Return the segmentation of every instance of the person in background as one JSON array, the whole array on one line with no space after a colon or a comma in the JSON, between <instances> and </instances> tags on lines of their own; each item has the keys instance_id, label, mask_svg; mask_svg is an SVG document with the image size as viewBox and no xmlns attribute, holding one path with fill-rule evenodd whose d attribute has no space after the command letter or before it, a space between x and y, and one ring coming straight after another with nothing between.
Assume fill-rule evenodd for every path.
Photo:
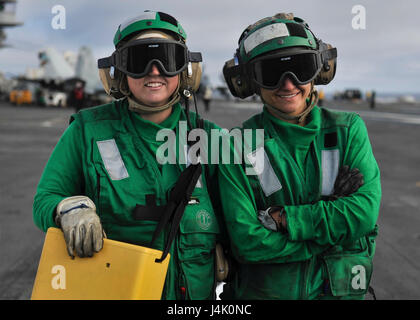
<instances>
[{"instance_id":1,"label":"person in background","mask_svg":"<svg viewBox=\"0 0 420 320\"><path fill-rule=\"evenodd\" d=\"M82 82L76 82L75 87L73 90L73 99L76 113L80 111L84 106L85 101L85 97L84 86Z\"/></svg>"},{"instance_id":2,"label":"person in background","mask_svg":"<svg viewBox=\"0 0 420 320\"><path fill-rule=\"evenodd\" d=\"M376 101L376 93L374 89L371 94L369 104L370 102L370 109L372 109L372 111L375 107Z\"/></svg>"},{"instance_id":3,"label":"person in background","mask_svg":"<svg viewBox=\"0 0 420 320\"><path fill-rule=\"evenodd\" d=\"M204 92L203 96L203 100L205 107L205 111L208 112L210 108L210 104L212 97L212 90L210 86L206 86Z\"/></svg>"}]
</instances>

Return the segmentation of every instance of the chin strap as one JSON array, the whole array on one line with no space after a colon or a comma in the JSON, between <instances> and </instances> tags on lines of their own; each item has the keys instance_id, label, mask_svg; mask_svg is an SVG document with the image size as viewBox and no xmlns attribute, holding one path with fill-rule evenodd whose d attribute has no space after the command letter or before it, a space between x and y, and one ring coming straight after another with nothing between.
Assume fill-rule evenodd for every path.
<instances>
[{"instance_id":1,"label":"chin strap","mask_svg":"<svg viewBox=\"0 0 420 320\"><path fill-rule=\"evenodd\" d=\"M281 119L286 120L295 120L299 124L303 123L306 117L311 111L314 107L318 101L318 92L312 87L309 101L307 103L307 108L301 113L297 115L290 115L281 111L277 108L265 102L261 96L261 98L267 108L274 114Z\"/></svg>"},{"instance_id":2,"label":"chin strap","mask_svg":"<svg viewBox=\"0 0 420 320\"><path fill-rule=\"evenodd\" d=\"M180 100L180 95L178 91L172 98L169 102L162 106L157 107L153 106L149 106L144 104L140 102L131 94L127 97L129 104L129 110L130 110L139 114L146 114L157 113L167 109L172 106Z\"/></svg>"},{"instance_id":3,"label":"chin strap","mask_svg":"<svg viewBox=\"0 0 420 320\"><path fill-rule=\"evenodd\" d=\"M129 90L124 90L124 87L120 88L120 91L127 97L129 104L129 110L130 110L139 114L148 114L157 113L167 109L171 107L180 100L181 96L179 92L180 86L180 79L178 85L171 99L165 104L159 107L147 105L141 102L133 96L133 95ZM127 88L128 89L128 85Z\"/></svg>"}]
</instances>

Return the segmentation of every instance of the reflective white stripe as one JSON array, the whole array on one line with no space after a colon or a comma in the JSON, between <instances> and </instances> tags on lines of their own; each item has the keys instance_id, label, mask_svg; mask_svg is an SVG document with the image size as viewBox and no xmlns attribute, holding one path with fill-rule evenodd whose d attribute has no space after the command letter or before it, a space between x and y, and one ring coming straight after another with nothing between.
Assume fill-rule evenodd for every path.
<instances>
[{"instance_id":1,"label":"reflective white stripe","mask_svg":"<svg viewBox=\"0 0 420 320\"><path fill-rule=\"evenodd\" d=\"M340 156L338 148L331 150L322 150L322 195L331 195L334 189L334 184L337 177L339 166Z\"/></svg>"},{"instance_id":2,"label":"reflective white stripe","mask_svg":"<svg viewBox=\"0 0 420 320\"><path fill-rule=\"evenodd\" d=\"M132 18L130 18L122 23L120 26L120 31L121 31L127 27L129 25L137 21L146 20L155 20L156 18L156 12L145 12L140 15L136 17Z\"/></svg>"},{"instance_id":3,"label":"reflective white stripe","mask_svg":"<svg viewBox=\"0 0 420 320\"><path fill-rule=\"evenodd\" d=\"M272 167L268 157L263 147L261 147L250 153L247 156L249 161L254 168L255 172L258 176L260 183L265 195L268 196L283 188L275 173Z\"/></svg>"},{"instance_id":4,"label":"reflective white stripe","mask_svg":"<svg viewBox=\"0 0 420 320\"><path fill-rule=\"evenodd\" d=\"M289 36L289 32L285 23L276 23L264 27L256 31L249 36L244 42L244 48L246 53L249 53L253 49L262 43L275 38Z\"/></svg>"},{"instance_id":5,"label":"reflective white stripe","mask_svg":"<svg viewBox=\"0 0 420 320\"><path fill-rule=\"evenodd\" d=\"M107 169L108 173L112 180L119 180L124 179L129 177L129 176L115 141L114 139L109 139L111 140L97 141L98 147L104 164L106 169Z\"/></svg>"}]
</instances>

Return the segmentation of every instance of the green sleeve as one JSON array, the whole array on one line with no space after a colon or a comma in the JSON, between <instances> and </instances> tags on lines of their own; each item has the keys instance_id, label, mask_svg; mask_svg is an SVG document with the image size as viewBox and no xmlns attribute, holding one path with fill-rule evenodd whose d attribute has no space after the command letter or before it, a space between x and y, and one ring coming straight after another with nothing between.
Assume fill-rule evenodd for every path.
<instances>
[{"instance_id":1,"label":"green sleeve","mask_svg":"<svg viewBox=\"0 0 420 320\"><path fill-rule=\"evenodd\" d=\"M67 197L82 194L83 187L82 158L82 148L81 129L78 121L73 121L63 134L54 149L45 167L38 185L33 205L33 218L35 223L41 230L45 231L50 227L57 227L53 219L56 206L62 200Z\"/></svg>"},{"instance_id":2,"label":"green sleeve","mask_svg":"<svg viewBox=\"0 0 420 320\"><path fill-rule=\"evenodd\" d=\"M340 198L334 201L320 201L314 204L291 206L285 206L290 241L298 241L311 240L321 245L331 245L351 243L374 230L379 212L381 195L380 174L378 166L373 154L365 124L360 117L356 115L349 129L349 136L346 149L344 153L343 165L347 165L351 168L357 168L364 174L364 185L358 191L347 197Z\"/></svg>"},{"instance_id":3,"label":"green sleeve","mask_svg":"<svg viewBox=\"0 0 420 320\"><path fill-rule=\"evenodd\" d=\"M221 202L224 214L227 229L229 234L232 252L237 260L241 263L279 263L299 261L308 259L314 254L311 249L318 246L313 246L308 242L303 241L301 242L290 241L284 234L266 229L257 218L257 210L251 187L241 165L233 165L220 164L218 173Z\"/></svg>"}]
</instances>

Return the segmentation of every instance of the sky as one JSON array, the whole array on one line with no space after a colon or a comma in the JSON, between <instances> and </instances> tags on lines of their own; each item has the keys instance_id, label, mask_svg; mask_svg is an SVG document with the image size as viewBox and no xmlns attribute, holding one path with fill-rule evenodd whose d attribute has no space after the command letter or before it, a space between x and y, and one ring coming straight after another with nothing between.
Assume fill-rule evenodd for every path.
<instances>
[{"instance_id":1,"label":"sky","mask_svg":"<svg viewBox=\"0 0 420 320\"><path fill-rule=\"evenodd\" d=\"M80 47L85 45L90 46L96 59L110 55L113 51L113 37L119 24L128 18L134 17L146 10L163 11L177 18L187 33L187 44L190 50L202 52L204 72L209 76L212 86L223 85L222 69L225 62L232 58L237 46L237 40L246 27L260 19L281 12L292 12L297 16L304 19L318 38L336 47L338 51L337 72L334 80L325 87L320 86L326 93L351 88L358 88L364 91L374 90L378 92L405 93L420 94L420 20L417 15L420 10L420 0L385 1L381 0L296 0L292 1L272 0L251 1L247 0L145 0L18 0L16 8L16 19L25 23L21 26L6 29L7 38L6 42L10 47L0 49L0 71L8 75L23 74L27 67L37 68L39 64L37 55L39 50L52 46L62 52L70 50L77 53ZM55 5L62 5L65 9L65 29L54 29L51 23L55 15L52 10ZM363 26L363 10L365 18Z\"/></svg>"}]
</instances>

